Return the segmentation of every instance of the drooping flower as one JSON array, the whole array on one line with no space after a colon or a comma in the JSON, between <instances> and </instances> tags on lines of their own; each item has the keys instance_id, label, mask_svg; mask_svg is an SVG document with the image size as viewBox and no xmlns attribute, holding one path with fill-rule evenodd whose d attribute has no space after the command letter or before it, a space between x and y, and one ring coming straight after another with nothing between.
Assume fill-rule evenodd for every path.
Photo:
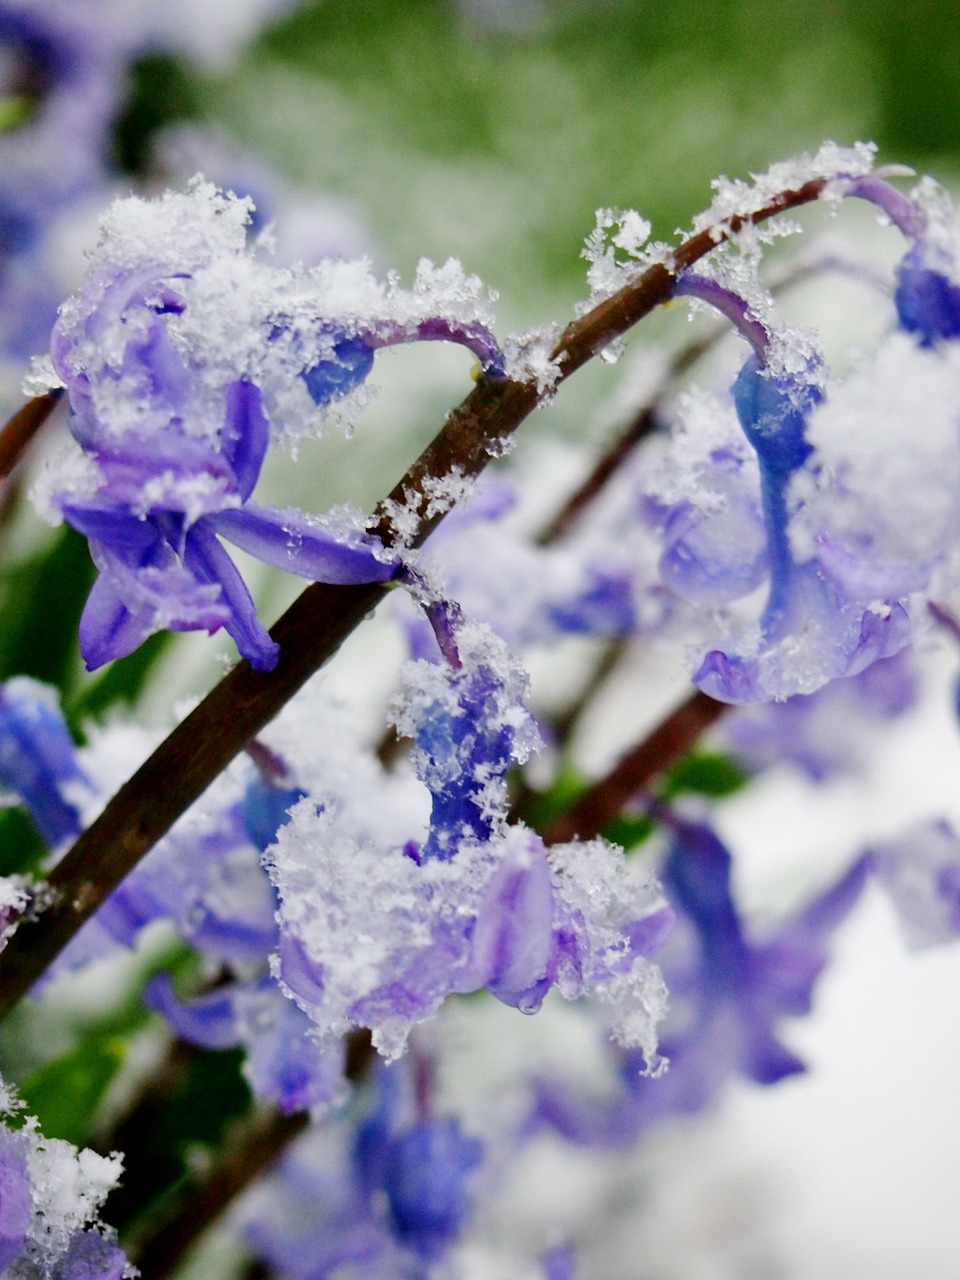
<instances>
[{"instance_id":1,"label":"drooping flower","mask_svg":"<svg viewBox=\"0 0 960 1280\"><path fill-rule=\"evenodd\" d=\"M179 1000L166 973L153 978L143 993L146 1006L163 1015L181 1039L203 1048L220 1050L239 1046L245 1050L244 1074L255 1096L272 1102L284 1113L330 1105L342 1099L344 1091L342 1046L328 1046L322 1051L313 1036L311 1023L304 1013L282 994L273 978L265 974L255 979L234 981L189 999Z\"/></svg>"},{"instance_id":2,"label":"drooping flower","mask_svg":"<svg viewBox=\"0 0 960 1280\"><path fill-rule=\"evenodd\" d=\"M877 843L870 852L876 877L893 904L908 945L916 950L955 941L960 935L960 839L950 822L939 820L919 823L893 838Z\"/></svg>"},{"instance_id":3,"label":"drooping flower","mask_svg":"<svg viewBox=\"0 0 960 1280\"><path fill-rule=\"evenodd\" d=\"M662 870L665 891L680 920L660 957L671 996L671 1007L663 1026L662 1049L670 1068L656 1081L639 1074L640 1058L636 1051L617 1052L607 1093L576 1091L560 1078L540 1078L536 1084L535 1118L574 1142L602 1146L625 1144L667 1116L695 1113L711 1104L729 1078L740 1075L767 1086L806 1069L801 1059L782 1042L780 1027L785 1018L809 1014L815 985L827 963L829 938L857 902L870 874L871 858L861 857L795 915L764 935L748 931L732 895L730 853L708 826L671 816L672 839Z\"/></svg>"},{"instance_id":4,"label":"drooping flower","mask_svg":"<svg viewBox=\"0 0 960 1280\"><path fill-rule=\"evenodd\" d=\"M875 661L897 652L908 640L907 616L897 598L851 596L826 577L815 560L799 557L791 541L790 483L812 452L805 433L807 417L821 399L822 372L814 362L797 371L773 367L752 356L745 364L734 385L734 400L741 427L757 455L770 579L766 603L756 628L737 637L731 645L709 651L692 678L700 688L720 700L742 703L784 698L796 693L809 693L837 677L855 675Z\"/></svg>"},{"instance_id":5,"label":"drooping flower","mask_svg":"<svg viewBox=\"0 0 960 1280\"><path fill-rule=\"evenodd\" d=\"M432 806L429 837L417 857L451 859L462 843L482 843L502 831L506 814L506 773L511 764L525 762L540 743L537 729L525 705L528 688L528 676L501 640L486 626L460 623L458 611L453 617L442 616L437 624L448 633L440 638L448 659L439 665L421 660L405 666L403 694L394 701L394 717L398 732L413 739L411 759L415 773L431 792Z\"/></svg>"},{"instance_id":6,"label":"drooping flower","mask_svg":"<svg viewBox=\"0 0 960 1280\"><path fill-rule=\"evenodd\" d=\"M363 514L343 507L321 518L263 507L250 498L271 443L293 443L322 426L322 412L363 385L379 347L414 340L452 339L474 350L490 374L501 371L499 350L490 335L478 283L452 263L439 270L422 263L414 291L376 284L366 265L324 262L315 268L269 266L247 247L244 235L250 204L197 181L186 195L167 194L156 201L119 200L101 223L101 239L85 283L63 307L52 339L53 375L68 387L74 444L37 490L49 517L65 519L86 535L99 573L81 622L81 649L90 668L130 652L156 629L226 629L254 667L271 669L279 654L259 620L246 585L220 541L221 536L264 562L310 579L338 583L385 581L396 573L399 561L366 532Z\"/></svg>"},{"instance_id":7,"label":"drooping flower","mask_svg":"<svg viewBox=\"0 0 960 1280\"><path fill-rule=\"evenodd\" d=\"M90 784L78 762L75 745L62 715L55 691L31 679L19 677L0 685L0 785L20 798L45 844L54 849L84 829L76 800L85 791L90 792Z\"/></svg>"},{"instance_id":8,"label":"drooping flower","mask_svg":"<svg viewBox=\"0 0 960 1280\"><path fill-rule=\"evenodd\" d=\"M916 706L919 688L916 666L911 649L906 649L891 657L876 661L857 676L833 682L808 695L795 695L783 701L742 706L722 718L710 733L747 771L756 771L787 762L816 782L859 771L867 760L877 737L887 724Z\"/></svg>"}]
</instances>

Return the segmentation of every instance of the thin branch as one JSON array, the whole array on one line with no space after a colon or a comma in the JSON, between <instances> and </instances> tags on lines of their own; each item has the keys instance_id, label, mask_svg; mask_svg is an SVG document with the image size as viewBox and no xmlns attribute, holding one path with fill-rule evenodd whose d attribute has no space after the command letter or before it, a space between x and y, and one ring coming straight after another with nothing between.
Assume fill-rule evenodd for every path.
<instances>
[{"instance_id":1,"label":"thin branch","mask_svg":"<svg viewBox=\"0 0 960 1280\"><path fill-rule=\"evenodd\" d=\"M244 661L231 671L161 745L122 788L51 873L52 903L36 922L20 926L0 957L0 1018L8 1012L122 880L229 763L339 647L388 592L385 585L341 586L314 584L305 590L270 632L282 651L277 668L271 673L256 672ZM478 475L540 401L535 384L510 381L481 381L448 418L444 427L378 509L376 531L388 544L395 538L391 514L399 505L416 514L414 545L421 545L444 516L429 496L430 481L457 471L467 479ZM749 216L733 218L723 227L695 234L674 250L669 267L658 262L644 270L636 279L567 326L552 353L561 382L670 297L675 277L744 226L818 198L827 182L819 178L783 194Z\"/></svg>"},{"instance_id":2,"label":"thin branch","mask_svg":"<svg viewBox=\"0 0 960 1280\"><path fill-rule=\"evenodd\" d=\"M686 755L705 731L728 709L728 704L721 703L698 689L683 702L645 738L619 760L608 774L597 781L567 810L551 822L543 834L545 844L557 844L576 839L589 839L599 834L607 824L617 817L627 802L640 790Z\"/></svg>"},{"instance_id":3,"label":"thin branch","mask_svg":"<svg viewBox=\"0 0 960 1280\"><path fill-rule=\"evenodd\" d=\"M267 1170L288 1147L310 1127L309 1112L300 1111L289 1115L261 1111L237 1131L231 1144L218 1155L216 1165L206 1172L191 1179L178 1196L176 1213L166 1217L152 1233L136 1242L136 1260L144 1280L163 1280L172 1274L208 1228L212 1226L238 1195ZM354 1085L365 1079L376 1055L368 1030L360 1029L347 1037L344 1076Z\"/></svg>"},{"instance_id":4,"label":"thin branch","mask_svg":"<svg viewBox=\"0 0 960 1280\"><path fill-rule=\"evenodd\" d=\"M53 391L27 401L0 429L0 480L6 479L16 466L31 441L46 421L62 397L62 391Z\"/></svg>"},{"instance_id":5,"label":"thin branch","mask_svg":"<svg viewBox=\"0 0 960 1280\"><path fill-rule=\"evenodd\" d=\"M217 1158L216 1164L205 1180L197 1180L184 1189L181 1211L167 1220L149 1237L139 1242L135 1255L143 1280L160 1280L172 1274L203 1233L212 1225L225 1209L251 1182L271 1165L293 1141L307 1130L310 1122L308 1112L298 1112L288 1116L272 1113L258 1116Z\"/></svg>"},{"instance_id":6,"label":"thin branch","mask_svg":"<svg viewBox=\"0 0 960 1280\"><path fill-rule=\"evenodd\" d=\"M584 511L602 491L636 447L660 426L660 406L672 387L730 331L727 325L715 325L711 330L682 347L671 360L660 382L624 428L611 441L588 474L536 538L537 544L543 546L551 545L571 529ZM884 286L861 265L849 262L833 254L790 264L772 282L770 288L773 296L804 282L819 271L835 271L865 282L882 291Z\"/></svg>"}]
</instances>

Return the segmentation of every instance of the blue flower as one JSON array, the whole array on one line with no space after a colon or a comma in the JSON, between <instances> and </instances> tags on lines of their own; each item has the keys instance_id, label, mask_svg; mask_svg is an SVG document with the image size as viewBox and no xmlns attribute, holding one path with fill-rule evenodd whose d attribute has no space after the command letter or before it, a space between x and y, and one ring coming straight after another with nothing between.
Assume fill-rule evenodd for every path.
<instances>
[{"instance_id":1,"label":"blue flower","mask_svg":"<svg viewBox=\"0 0 960 1280\"><path fill-rule=\"evenodd\" d=\"M399 1240L427 1260L437 1260L455 1239L467 1216L466 1176L480 1161L483 1149L480 1141L463 1136L455 1119L423 1122L393 1137L389 1144L384 1164L383 1187L389 1203L394 1229Z\"/></svg>"},{"instance_id":2,"label":"blue flower","mask_svg":"<svg viewBox=\"0 0 960 1280\"><path fill-rule=\"evenodd\" d=\"M197 1046L217 1050L240 1046L246 1050L244 1072L256 1097L273 1101L282 1112L288 1113L331 1102L343 1089L343 1054L334 1049L323 1051L311 1034L311 1025L306 1015L282 994L276 982L266 974L250 980L232 982L191 999L179 1000L166 973L152 979L143 993L146 1006L163 1015L180 1037Z\"/></svg>"},{"instance_id":3,"label":"blue flower","mask_svg":"<svg viewBox=\"0 0 960 1280\"><path fill-rule=\"evenodd\" d=\"M810 1010L814 988L827 962L830 937L859 899L872 867L869 856L856 860L836 881L763 939L749 936L732 895L730 852L707 826L671 816L672 840L661 872L666 892L680 923L660 958L671 995L671 1010L663 1029L662 1049L670 1068L657 1080L641 1075L642 1058L634 1049L616 1055L614 1087L605 1095L583 1095L560 1080L543 1078L536 1082L535 1118L577 1144L615 1146L634 1141L639 1134L666 1116L696 1112L711 1104L729 1078L740 1075L767 1086L806 1069L802 1061L780 1039L779 1025L785 1017L806 1015Z\"/></svg>"},{"instance_id":4,"label":"blue flower","mask_svg":"<svg viewBox=\"0 0 960 1280\"><path fill-rule=\"evenodd\" d=\"M538 743L538 734L525 704L529 679L519 664L508 652L503 642L486 626L460 623L458 610L450 619L445 608L437 605L432 620L448 634L440 639L449 659L438 665L422 660L406 665L406 699L396 723L401 734L414 738L411 759L415 772L431 792L432 806L429 836L418 856L422 860L452 858L463 843L484 843L503 828L506 817L506 772L513 762L524 762Z\"/></svg>"},{"instance_id":5,"label":"blue flower","mask_svg":"<svg viewBox=\"0 0 960 1280\"><path fill-rule=\"evenodd\" d=\"M805 418L821 400L819 368L812 362L802 375L773 372L753 354L739 373L733 389L736 410L744 434L756 452L759 466L770 581L768 595L755 638L745 638L738 647L712 650L705 656L692 679L702 690L723 701L742 703L779 699L798 693L809 693L835 677L855 675L877 660L895 654L907 641L907 616L898 601L887 601L884 608L868 607L846 597L837 585L826 578L815 559L799 560L791 544L789 526L793 514L787 497L791 481L812 453L805 437Z\"/></svg>"},{"instance_id":6,"label":"blue flower","mask_svg":"<svg viewBox=\"0 0 960 1280\"><path fill-rule=\"evenodd\" d=\"M74 802L76 794L92 789L76 758L76 749L52 689L21 676L0 686L0 784L18 796L45 843L51 848L79 835L83 828L80 814Z\"/></svg>"},{"instance_id":7,"label":"blue flower","mask_svg":"<svg viewBox=\"0 0 960 1280\"><path fill-rule=\"evenodd\" d=\"M64 518L87 537L99 574L81 621L81 650L90 669L131 652L154 630L226 629L253 667L269 671L278 661L278 649L258 619L250 593L220 539L225 539L261 561L311 580L347 584L387 581L397 573L400 560L366 532L364 517L344 507L321 518L259 506L251 498L270 444L293 444L318 428L319 413L363 385L379 347L401 342L439 339L460 342L475 352L491 377L503 373L499 349L479 315L478 284L457 271L423 269L414 293L375 284L364 264L322 263L312 269L268 267L246 248L248 204L197 181L183 197L169 193L156 202L119 201L106 216L89 275L78 293L63 306L50 344L55 371L68 389L74 447L40 486L51 516Z\"/></svg>"}]
</instances>

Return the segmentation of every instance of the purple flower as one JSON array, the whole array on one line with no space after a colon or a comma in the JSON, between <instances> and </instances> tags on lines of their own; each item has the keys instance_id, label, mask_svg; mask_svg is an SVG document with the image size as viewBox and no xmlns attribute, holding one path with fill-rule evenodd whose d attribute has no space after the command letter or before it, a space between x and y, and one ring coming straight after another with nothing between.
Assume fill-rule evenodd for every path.
<instances>
[{"instance_id":1,"label":"purple flower","mask_svg":"<svg viewBox=\"0 0 960 1280\"><path fill-rule=\"evenodd\" d=\"M128 1259L119 1245L96 1230L87 1230L76 1233L71 1239L66 1253L57 1263L51 1273L51 1280L120 1280L129 1273Z\"/></svg>"},{"instance_id":2,"label":"purple flower","mask_svg":"<svg viewBox=\"0 0 960 1280\"><path fill-rule=\"evenodd\" d=\"M397 1238L423 1258L431 1261L440 1257L456 1237L467 1216L466 1174L481 1161L482 1143L462 1135L456 1120L423 1122L392 1138L386 1155L383 1182Z\"/></svg>"},{"instance_id":3,"label":"purple flower","mask_svg":"<svg viewBox=\"0 0 960 1280\"><path fill-rule=\"evenodd\" d=\"M397 731L414 739L411 760L417 776L427 785L432 797L430 832L419 858L452 859L462 843L484 842L502 829L506 815L506 773L511 764L524 762L539 743L536 728L525 706L528 682L525 672L488 627L461 623L457 612L452 620L445 616L436 624L450 633L441 639L449 659L439 665L421 661L406 666L404 701L395 703Z\"/></svg>"},{"instance_id":4,"label":"purple flower","mask_svg":"<svg viewBox=\"0 0 960 1280\"><path fill-rule=\"evenodd\" d=\"M908 945L914 949L946 944L960 937L960 839L950 823L941 820L918 823L895 838L876 845L870 852L877 879L888 895L895 909Z\"/></svg>"},{"instance_id":5,"label":"purple flower","mask_svg":"<svg viewBox=\"0 0 960 1280\"><path fill-rule=\"evenodd\" d=\"M657 1069L656 1024L666 1003L662 980L648 956L668 929L655 883L638 868L627 867L621 851L601 841L545 849L538 835L516 826L484 845L463 844L452 858L430 858L418 863L402 849L382 850L349 837L339 826L333 805L318 813L299 805L270 852L280 899L281 940L275 968L283 986L312 1019L324 1043L355 1027L369 1027L376 1046L388 1060L401 1056L412 1027L435 1016L447 996L488 988L502 1001L532 1014L552 986L568 1001L588 996L600 1001L616 1038L641 1047L651 1070Z\"/></svg>"},{"instance_id":6,"label":"purple flower","mask_svg":"<svg viewBox=\"0 0 960 1280\"><path fill-rule=\"evenodd\" d=\"M910 196L905 196L881 177L868 175L850 181L846 193L875 203L913 244L897 267L894 300L900 327L914 336L925 348L960 337L960 285L957 281L958 250L960 246L956 213L949 199L931 179L924 179Z\"/></svg>"},{"instance_id":7,"label":"purple flower","mask_svg":"<svg viewBox=\"0 0 960 1280\"><path fill-rule=\"evenodd\" d=\"M189 1000L179 1000L166 973L153 978L143 993L146 1005L165 1017L179 1037L199 1047L218 1050L240 1046L247 1052L243 1071L256 1097L274 1102L281 1111L287 1113L333 1103L343 1093L343 1050L322 1051L312 1036L310 1020L289 1000L282 995L275 981L266 975L249 981L235 981Z\"/></svg>"},{"instance_id":8,"label":"purple flower","mask_svg":"<svg viewBox=\"0 0 960 1280\"><path fill-rule=\"evenodd\" d=\"M860 769L887 722L903 714L916 704L918 689L917 673L912 651L907 648L892 657L876 661L857 676L833 682L809 695L796 695L783 701L744 706L723 717L711 734L747 769L754 772L785 761L817 781Z\"/></svg>"},{"instance_id":9,"label":"purple flower","mask_svg":"<svg viewBox=\"0 0 960 1280\"><path fill-rule=\"evenodd\" d=\"M279 651L259 621L248 589L219 539L224 538L265 563L313 580L347 584L389 580L400 562L366 532L364 516L345 507L320 518L266 508L251 500L269 445L294 443L321 427L323 411L357 390L369 374L377 348L401 342L440 339L459 342L477 353L491 377L503 372L499 350L486 326L478 283L454 268L422 268L413 293L374 282L365 264L323 262L315 267L276 268L264 262L245 244L250 204L196 181L186 195L117 202L101 224L101 241L81 290L62 307L51 345L55 374L68 388L74 446L38 487L51 519L64 518L87 537L99 573L81 622L81 648L89 668L129 653L155 630L226 629L255 668L270 670Z\"/></svg>"},{"instance_id":10,"label":"purple flower","mask_svg":"<svg viewBox=\"0 0 960 1280\"><path fill-rule=\"evenodd\" d=\"M20 1253L33 1215L33 1203L26 1161L27 1144L22 1135L13 1132L4 1126L0 1126L0 1268L7 1268Z\"/></svg>"},{"instance_id":11,"label":"purple flower","mask_svg":"<svg viewBox=\"0 0 960 1280\"><path fill-rule=\"evenodd\" d=\"M788 492L793 476L802 469L811 452L805 433L806 417L820 401L819 370L813 363L802 376L773 371L751 356L734 384L734 401L743 432L758 456L771 585L756 636L743 639L739 648L715 649L706 654L693 678L702 690L724 701L744 703L783 698L795 693L809 693L836 677L853 675L903 647L908 637L907 615L897 600L873 601L868 606L851 599L822 573L816 559L799 560L791 543Z\"/></svg>"},{"instance_id":12,"label":"purple flower","mask_svg":"<svg viewBox=\"0 0 960 1280\"><path fill-rule=\"evenodd\" d=\"M837 881L764 939L749 937L731 894L731 856L713 832L703 825L671 817L673 837L662 871L665 890L679 917L679 926L660 957L671 995L671 1010L664 1024L661 1047L670 1067L655 1080L639 1074L642 1060L634 1049L618 1055L614 1085L606 1094L584 1095L557 1079L541 1078L536 1083L535 1118L577 1143L607 1146L630 1142L651 1125L668 1116L696 1112L711 1104L731 1076L741 1075L766 1086L805 1069L803 1062L779 1039L779 1023L786 1017L808 1014L815 985L826 964L830 937L857 901L869 875L871 859L859 858Z\"/></svg>"},{"instance_id":13,"label":"purple flower","mask_svg":"<svg viewBox=\"0 0 960 1280\"><path fill-rule=\"evenodd\" d=\"M45 843L52 849L81 833L82 823L75 801L84 792L93 790L77 761L75 745L61 713L54 690L21 676L0 685L0 785L14 792L20 799Z\"/></svg>"}]
</instances>

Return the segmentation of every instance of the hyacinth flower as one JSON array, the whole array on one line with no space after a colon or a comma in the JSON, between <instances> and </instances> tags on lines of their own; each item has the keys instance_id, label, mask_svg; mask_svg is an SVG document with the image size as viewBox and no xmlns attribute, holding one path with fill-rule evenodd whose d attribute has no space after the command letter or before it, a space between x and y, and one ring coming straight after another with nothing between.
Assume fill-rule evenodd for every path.
<instances>
[{"instance_id":1,"label":"hyacinth flower","mask_svg":"<svg viewBox=\"0 0 960 1280\"><path fill-rule=\"evenodd\" d=\"M335 1117L302 1137L258 1190L248 1196L239 1214L239 1232L256 1254L292 1280L312 1280L330 1274L399 1277L427 1280L456 1243L470 1215L470 1176L483 1157L483 1143L463 1132L456 1118L435 1115L427 1062L413 1054L413 1070L380 1064L364 1085L350 1113Z\"/></svg>"},{"instance_id":2,"label":"hyacinth flower","mask_svg":"<svg viewBox=\"0 0 960 1280\"><path fill-rule=\"evenodd\" d=\"M797 693L809 693L837 677L855 675L877 660L894 654L908 642L908 618L898 599L875 599L866 603L850 598L822 572L815 560L798 556L791 539L791 522L795 516L790 499L791 482L810 457L811 447L806 438L806 420L822 399L824 375L820 361L801 335L771 331L736 293L710 278L684 272L676 284L675 295L701 298L731 317L755 349L734 381L733 399L740 426L757 457L769 579L766 603L755 629L745 631L727 648L708 651L693 676L694 684L721 701L744 703L782 699Z\"/></svg>"},{"instance_id":3,"label":"hyacinth flower","mask_svg":"<svg viewBox=\"0 0 960 1280\"><path fill-rule=\"evenodd\" d=\"M76 748L61 712L55 691L31 679L19 677L0 685L0 785L17 796L26 809L44 842L52 849L77 836L84 827L76 801L91 786L78 762Z\"/></svg>"},{"instance_id":4,"label":"hyacinth flower","mask_svg":"<svg viewBox=\"0 0 960 1280\"><path fill-rule=\"evenodd\" d=\"M367 533L363 516L344 507L321 518L263 507L250 499L270 444L296 442L322 425L322 412L362 387L380 347L417 340L451 340L473 350L490 376L502 374L501 354L489 332L478 283L453 264L437 269L422 263L414 291L376 285L365 264L323 263L314 268L273 268L245 244L249 204L196 181L187 194L117 201L101 224L101 238L85 283L63 307L53 334L51 383L68 387L74 445L37 489L48 518L66 520L87 537L99 572L80 623L81 650L90 669L133 651L154 630L226 629L255 668L272 670L279 651L258 619L248 589L220 540L221 536L264 562L315 581L346 584L389 580L397 573L400 559Z\"/></svg>"},{"instance_id":5,"label":"hyacinth flower","mask_svg":"<svg viewBox=\"0 0 960 1280\"><path fill-rule=\"evenodd\" d=\"M172 919L183 937L212 962L236 965L263 962L276 945L275 896L260 862L260 851L269 844L302 792L277 771L260 768L253 778L224 779L214 787L202 809L191 814L122 882L61 955L51 972L81 967L119 947L132 947L142 929L156 919ZM80 833L101 805L108 786L117 785L112 770L108 785L98 755L111 759L117 749L110 744L124 730L106 730L81 752L74 744L53 690L23 677L0 685L0 783L18 798L53 854ZM144 752L149 744L136 736L119 749Z\"/></svg>"},{"instance_id":6,"label":"hyacinth flower","mask_svg":"<svg viewBox=\"0 0 960 1280\"><path fill-rule=\"evenodd\" d=\"M125 0L4 0L0 5L0 52L4 127L0 135L0 367L5 375L3 391L10 394L21 379L23 363L47 343L59 302L82 272L82 262L65 253L65 240L79 220L90 218L93 204L104 205L113 193L115 180L114 127L130 88L128 70L132 61L145 54L174 51L199 60L229 56L263 14L282 7L276 0L255 6L242 0L219 5L215 21L203 10L173 8L159 0L133 4Z\"/></svg>"},{"instance_id":7,"label":"hyacinth flower","mask_svg":"<svg viewBox=\"0 0 960 1280\"><path fill-rule=\"evenodd\" d=\"M397 732L412 739L411 762L417 777L429 788L432 804L429 837L421 850L411 851L418 861L453 858L462 843L483 843L503 831L506 808L506 772L512 763L524 763L540 744L536 727L525 706L529 684L525 671L487 627L463 623L458 606L439 601L428 604L426 611L445 661L438 665L422 661L407 666L403 692L392 705Z\"/></svg>"},{"instance_id":8,"label":"hyacinth flower","mask_svg":"<svg viewBox=\"0 0 960 1280\"><path fill-rule=\"evenodd\" d=\"M957 280L960 245L956 215L949 198L931 179L924 179L911 196L906 196L885 180L882 171L839 181L838 188L843 195L860 198L875 204L911 243L911 247L897 266L894 299L899 326L926 348L960 336L960 285Z\"/></svg>"},{"instance_id":9,"label":"hyacinth flower","mask_svg":"<svg viewBox=\"0 0 960 1280\"><path fill-rule=\"evenodd\" d=\"M641 609L634 597L641 550L636 545L646 532L633 520L605 521L600 529L591 526L554 545L539 545L522 529L524 495L517 483L484 474L464 502L456 507L429 538L418 564L443 580L445 593L455 599L468 618L489 625L516 653L529 644L554 645L569 633L617 637L641 626ZM406 593L394 592L392 599L413 657L436 658L440 653L428 620Z\"/></svg>"},{"instance_id":10,"label":"hyacinth flower","mask_svg":"<svg viewBox=\"0 0 960 1280\"><path fill-rule=\"evenodd\" d=\"M343 1099L345 1088L343 1077L344 1055L340 1045L321 1050L313 1036L310 1021L302 1011L282 994L275 980L267 974L229 983L188 999L179 999L167 974L156 975L143 991L146 1006L162 1016L180 1038L198 1047L214 1050L241 1047L245 1052L243 1072L255 1097L274 1103L284 1113L329 1106Z\"/></svg>"},{"instance_id":11,"label":"hyacinth flower","mask_svg":"<svg viewBox=\"0 0 960 1280\"><path fill-rule=\"evenodd\" d=\"M914 653L909 647L889 658L876 661L857 676L833 682L808 695L796 695L781 702L760 703L741 707L722 717L710 736L750 774L781 763L789 764L817 783L863 769L878 731L916 706L920 689Z\"/></svg>"},{"instance_id":12,"label":"hyacinth flower","mask_svg":"<svg viewBox=\"0 0 960 1280\"><path fill-rule=\"evenodd\" d=\"M698 1112L713 1103L728 1080L740 1075L766 1087L807 1068L779 1037L783 1019L809 1014L817 981L827 964L829 939L855 905L870 875L872 857L860 857L831 885L796 914L762 938L750 937L732 895L732 856L710 828L657 807L671 829L671 841L661 871L665 891L678 916L678 926L660 956L671 997L671 1010L664 1024L661 1046L670 1069L654 1082L641 1075L636 1052L620 1052L613 1064L613 1078L607 1094L581 1094L559 1079L537 1079L532 1122L548 1126L575 1143L605 1146L631 1142L653 1125L671 1116Z\"/></svg>"},{"instance_id":13,"label":"hyacinth flower","mask_svg":"<svg viewBox=\"0 0 960 1280\"><path fill-rule=\"evenodd\" d=\"M914 596L916 625L927 623L921 598L944 602L957 587L956 550L960 533L955 495L960 478L960 453L956 432L956 405L960 389L960 291L956 282L960 257L960 223L949 198L931 182L923 181L908 198L877 175L840 184L841 193L871 200L912 244L896 270L896 324L872 359L862 359L809 421L808 438L813 450L804 468L796 474L790 495L798 510L793 539L798 552L819 565L821 572L850 597L869 599ZM922 404L922 448L917 448L917 404Z\"/></svg>"},{"instance_id":14,"label":"hyacinth flower","mask_svg":"<svg viewBox=\"0 0 960 1280\"><path fill-rule=\"evenodd\" d=\"M312 1019L324 1044L357 1027L368 1027L380 1052L391 1061L401 1055L412 1027L434 1016L448 996L485 989L508 1005L533 1014L551 987L572 1001L590 993L605 1006L614 1035L641 1048L652 1071L658 1067L655 1028L665 996L651 956L669 924L654 882L638 868L627 868L621 851L601 841L546 849L539 835L521 826L508 827L505 775L512 762L526 758L537 739L525 702L527 678L499 638L481 625L461 622L458 611L442 603L428 606L444 661L407 663L404 694L395 714L399 730L414 739L409 762L431 798L428 835L385 846L363 830L364 814L319 791L296 807L267 855L280 899L280 941L274 968L283 986Z\"/></svg>"},{"instance_id":15,"label":"hyacinth flower","mask_svg":"<svg viewBox=\"0 0 960 1280\"><path fill-rule=\"evenodd\" d=\"M128 1260L109 1229L100 1224L97 1211L122 1174L120 1156L103 1157L90 1150L80 1150L64 1140L44 1138L37 1130L37 1120L29 1120L15 1131L0 1122L0 1266L5 1276L47 1280L119 1280L130 1274ZM0 1109L8 1116L21 1105L0 1080Z\"/></svg>"}]
</instances>

